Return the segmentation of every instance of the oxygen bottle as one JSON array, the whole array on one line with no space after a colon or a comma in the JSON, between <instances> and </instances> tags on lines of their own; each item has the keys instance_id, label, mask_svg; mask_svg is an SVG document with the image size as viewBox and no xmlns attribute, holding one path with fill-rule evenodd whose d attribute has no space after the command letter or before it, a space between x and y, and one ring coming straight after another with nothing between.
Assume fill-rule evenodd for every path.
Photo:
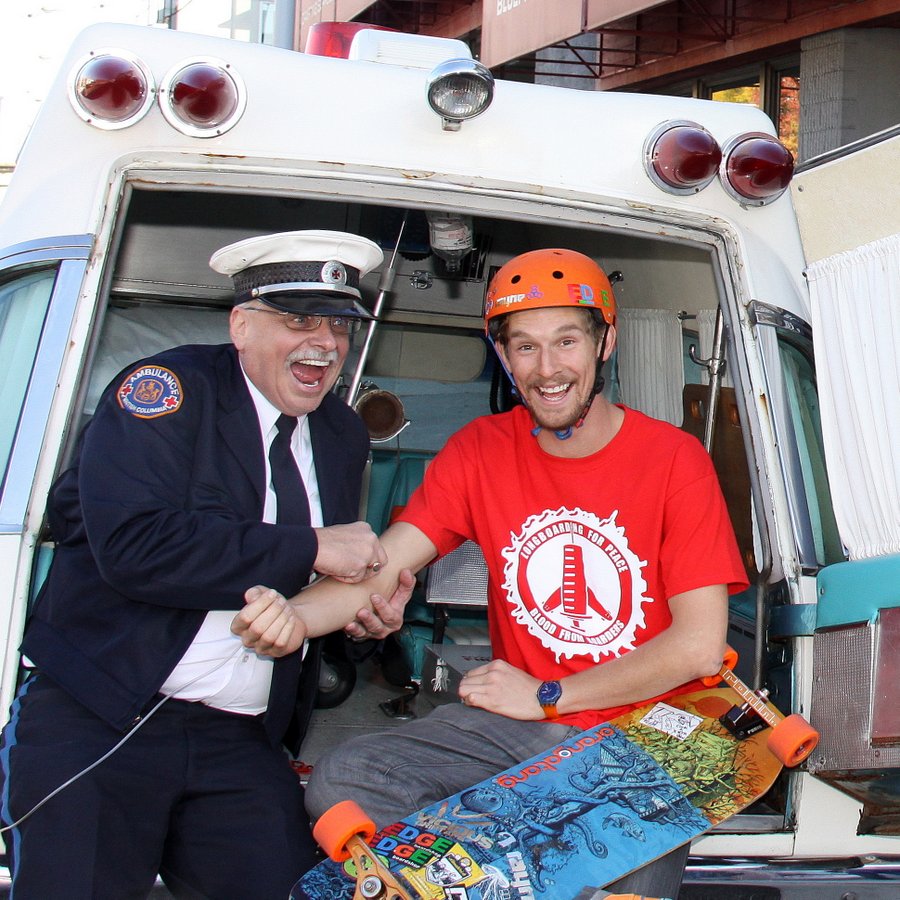
<instances>
[{"instance_id":1,"label":"oxygen bottle","mask_svg":"<svg viewBox=\"0 0 900 900\"><path fill-rule=\"evenodd\" d=\"M448 273L455 273L459 271L463 260L473 247L473 226L471 217L454 213L430 212L426 214L429 225L429 239L433 253L444 261Z\"/></svg>"}]
</instances>

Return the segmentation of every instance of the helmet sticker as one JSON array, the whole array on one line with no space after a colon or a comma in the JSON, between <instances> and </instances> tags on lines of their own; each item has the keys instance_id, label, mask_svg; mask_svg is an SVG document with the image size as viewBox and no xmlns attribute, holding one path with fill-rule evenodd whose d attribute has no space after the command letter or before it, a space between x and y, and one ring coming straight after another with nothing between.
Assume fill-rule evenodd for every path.
<instances>
[{"instance_id":1,"label":"helmet sticker","mask_svg":"<svg viewBox=\"0 0 900 900\"><path fill-rule=\"evenodd\" d=\"M183 401L183 395L179 379L171 370L159 366L147 365L134 370L124 379L117 392L117 399L121 408L139 418L149 419L177 412Z\"/></svg>"},{"instance_id":2,"label":"helmet sticker","mask_svg":"<svg viewBox=\"0 0 900 900\"><path fill-rule=\"evenodd\" d=\"M568 290L570 298L577 303L585 305L594 306L595 304L593 288L589 285L585 284L568 284Z\"/></svg>"},{"instance_id":3,"label":"helmet sticker","mask_svg":"<svg viewBox=\"0 0 900 900\"><path fill-rule=\"evenodd\" d=\"M642 573L646 564L630 549L625 529L616 524L617 510L604 520L587 510L561 508L528 517L519 534L511 534L511 545L502 551L505 561L502 587L514 618L559 659L587 655L598 661L603 657L617 657L634 648L637 630L646 626L644 606L653 600L645 594L647 585Z\"/></svg>"},{"instance_id":4,"label":"helmet sticker","mask_svg":"<svg viewBox=\"0 0 900 900\"><path fill-rule=\"evenodd\" d=\"M524 301L527 296L523 293L519 293L497 298L494 302L495 302L497 306L512 306Z\"/></svg>"}]
</instances>

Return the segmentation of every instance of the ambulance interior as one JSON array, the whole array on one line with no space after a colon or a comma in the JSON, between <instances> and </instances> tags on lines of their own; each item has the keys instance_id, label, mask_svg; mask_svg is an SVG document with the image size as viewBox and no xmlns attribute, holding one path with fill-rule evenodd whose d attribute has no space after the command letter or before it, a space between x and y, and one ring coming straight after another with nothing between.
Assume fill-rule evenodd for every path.
<instances>
[{"instance_id":1,"label":"ambulance interior","mask_svg":"<svg viewBox=\"0 0 900 900\"><path fill-rule=\"evenodd\" d=\"M131 188L123 207L118 244L107 270L108 306L99 312L80 400L83 421L90 415L104 386L134 359L183 342L227 342L231 284L206 265L212 252L229 242L257 234L306 228L348 230L374 239L385 251L385 265L363 281L368 304L383 304L365 353L366 328L356 336L339 392L358 384L359 408L374 439L361 516L379 531L420 481L428 461L454 431L474 417L502 411L516 401L483 333L482 306L489 277L502 263L523 250L554 246L577 249L595 258L612 278L619 310L619 349L605 371L607 396L688 430L704 441L712 359L724 355L711 448L751 583L750 590L731 599L729 642L740 652L739 673L750 683L768 688L778 706L791 711L791 640L777 633L775 608L786 600L765 501L768 491L758 467L748 465L742 366L734 364L735 300L726 288L719 257L709 245L658 229L635 230L604 217L571 225L537 203L502 218L474 208L447 209L412 200L390 206L279 192L252 195L226 190L179 191ZM302 756L310 764L321 749L357 729L388 725L429 709L429 686L422 670L430 643L485 644L483 563L477 548L467 546L419 575L419 589L392 649L348 670L341 658L323 676L320 707ZM798 518L807 518L810 534L831 529L817 426L811 348L804 334L772 325L781 396L771 397L798 447L794 501ZM790 826L790 798L786 774L765 800L725 826L728 830L777 831ZM449 261L432 242L436 212L449 213L470 232L470 249ZM393 281L385 288L384 271L393 262ZM834 549L813 547L813 555L834 554ZM715 346L719 310L720 348Z\"/></svg>"}]
</instances>

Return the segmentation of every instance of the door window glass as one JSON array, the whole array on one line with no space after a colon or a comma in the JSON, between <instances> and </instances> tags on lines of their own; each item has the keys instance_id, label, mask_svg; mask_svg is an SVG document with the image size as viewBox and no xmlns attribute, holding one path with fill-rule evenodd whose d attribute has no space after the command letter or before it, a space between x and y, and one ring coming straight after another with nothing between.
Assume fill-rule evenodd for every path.
<instances>
[{"instance_id":1,"label":"door window glass","mask_svg":"<svg viewBox=\"0 0 900 900\"><path fill-rule=\"evenodd\" d=\"M826 472L819 403L811 341L793 331L776 328L777 375L773 379L773 397L780 399L774 409L781 450L802 566L808 571L845 559L834 516ZM771 346L765 334L769 329L760 329L764 334L763 347Z\"/></svg>"},{"instance_id":2,"label":"door window glass","mask_svg":"<svg viewBox=\"0 0 900 900\"><path fill-rule=\"evenodd\" d=\"M5 480L10 455L33 368L43 325L56 276L56 269L46 269L38 271L31 270L27 274L0 284L0 386L0 459Z\"/></svg>"},{"instance_id":3,"label":"door window glass","mask_svg":"<svg viewBox=\"0 0 900 900\"><path fill-rule=\"evenodd\" d=\"M831 496L826 473L819 404L814 369L811 359L800 351L797 346L785 340L779 340L779 346L786 396L797 442L798 459L816 554L816 560L819 566L843 560L844 556L832 510Z\"/></svg>"}]
</instances>

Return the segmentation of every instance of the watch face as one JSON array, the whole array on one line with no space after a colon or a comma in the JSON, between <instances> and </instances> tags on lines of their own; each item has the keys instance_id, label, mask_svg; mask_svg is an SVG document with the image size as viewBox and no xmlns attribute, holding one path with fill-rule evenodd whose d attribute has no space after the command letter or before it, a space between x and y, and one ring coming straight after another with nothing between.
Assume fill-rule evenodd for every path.
<instances>
[{"instance_id":1,"label":"watch face","mask_svg":"<svg viewBox=\"0 0 900 900\"><path fill-rule=\"evenodd\" d=\"M561 696L562 690L559 681L548 681L542 683L537 692L538 701L542 705L555 705Z\"/></svg>"}]
</instances>

